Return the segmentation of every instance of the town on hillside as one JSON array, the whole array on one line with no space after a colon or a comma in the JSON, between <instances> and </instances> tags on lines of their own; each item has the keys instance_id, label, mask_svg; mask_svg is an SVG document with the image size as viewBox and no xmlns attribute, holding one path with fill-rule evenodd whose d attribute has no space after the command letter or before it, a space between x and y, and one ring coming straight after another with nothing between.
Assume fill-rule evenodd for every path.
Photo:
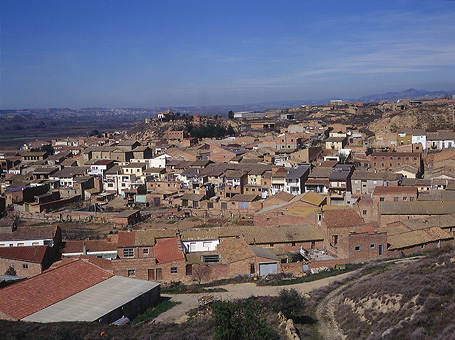
<instances>
[{"instance_id":1,"label":"town on hillside","mask_svg":"<svg viewBox=\"0 0 455 340\"><path fill-rule=\"evenodd\" d=\"M184 115L168 110L147 119L126 131L103 131L93 135L26 142L18 149L0 149L0 284L0 319L43 322L66 321L95 321L109 324L127 315L133 317L158 300L161 287L172 283L197 284L239 277L261 278L277 275L302 276L352 264L411 255L454 245L455 211L455 100L405 100L367 104L334 100L326 105L298 107L260 112L231 112L227 115ZM98 306L75 313L81 304ZM44 301L37 292L52 292ZM108 293L113 290L123 292L114 296Z\"/></svg>"}]
</instances>

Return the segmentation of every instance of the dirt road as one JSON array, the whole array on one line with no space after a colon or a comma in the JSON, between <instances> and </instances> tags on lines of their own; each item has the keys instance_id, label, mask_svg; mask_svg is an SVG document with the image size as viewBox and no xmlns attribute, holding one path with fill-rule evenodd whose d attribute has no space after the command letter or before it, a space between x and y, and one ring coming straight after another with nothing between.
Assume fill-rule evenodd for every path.
<instances>
[{"instance_id":1,"label":"dirt road","mask_svg":"<svg viewBox=\"0 0 455 340\"><path fill-rule=\"evenodd\" d=\"M310 282L284 286L258 286L254 283L233 284L221 286L218 286L227 290L226 292L214 293L216 299L231 300L247 298L251 296L274 296L278 295L279 291L284 288L293 288L302 293L308 293L313 290L329 284L332 282L342 280L351 275L354 272L348 272L332 277ZM192 309L198 307L197 294L186 294L164 295L163 293L163 297L169 297L171 301L180 302L180 304L160 315L155 320L155 322L172 322L181 323L187 320L187 313Z\"/></svg>"}]
</instances>

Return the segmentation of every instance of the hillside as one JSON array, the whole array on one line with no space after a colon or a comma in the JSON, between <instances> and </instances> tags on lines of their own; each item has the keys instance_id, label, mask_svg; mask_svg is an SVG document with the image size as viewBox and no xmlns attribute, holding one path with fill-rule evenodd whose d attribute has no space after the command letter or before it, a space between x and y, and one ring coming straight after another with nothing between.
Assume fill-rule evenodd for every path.
<instances>
[{"instance_id":1,"label":"hillside","mask_svg":"<svg viewBox=\"0 0 455 340\"><path fill-rule=\"evenodd\" d=\"M369 129L377 135L382 136L393 133L400 129L425 129L428 131L435 131L445 129L453 129L455 126L454 105L441 104L437 105L435 104L416 107L393 113L388 117L377 120L371 124L370 123Z\"/></svg>"},{"instance_id":2,"label":"hillside","mask_svg":"<svg viewBox=\"0 0 455 340\"><path fill-rule=\"evenodd\" d=\"M446 340L455 339L455 324L452 319L455 309L455 250L447 253L438 252L414 262L403 264L381 274L367 277L348 287L344 291L338 298L339 303L335 312L335 318L341 329L347 339L435 339Z\"/></svg>"}]
</instances>

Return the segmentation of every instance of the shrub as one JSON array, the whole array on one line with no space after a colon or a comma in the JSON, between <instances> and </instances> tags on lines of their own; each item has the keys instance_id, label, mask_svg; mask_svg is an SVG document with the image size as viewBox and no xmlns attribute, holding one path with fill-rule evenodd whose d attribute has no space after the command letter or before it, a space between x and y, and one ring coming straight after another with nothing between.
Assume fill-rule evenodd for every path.
<instances>
[{"instance_id":1,"label":"shrub","mask_svg":"<svg viewBox=\"0 0 455 340\"><path fill-rule=\"evenodd\" d=\"M278 335L267 323L265 318L261 315L263 306L252 298L240 302L220 301L212 304L213 318L215 322L215 339L220 340L232 340L243 339L247 340L258 339L279 339Z\"/></svg>"},{"instance_id":2,"label":"shrub","mask_svg":"<svg viewBox=\"0 0 455 340\"><path fill-rule=\"evenodd\" d=\"M298 291L292 288L288 290L286 289L282 289L277 297L274 305L277 312L281 311L287 318L301 314L304 308L304 299L302 295Z\"/></svg>"}]
</instances>

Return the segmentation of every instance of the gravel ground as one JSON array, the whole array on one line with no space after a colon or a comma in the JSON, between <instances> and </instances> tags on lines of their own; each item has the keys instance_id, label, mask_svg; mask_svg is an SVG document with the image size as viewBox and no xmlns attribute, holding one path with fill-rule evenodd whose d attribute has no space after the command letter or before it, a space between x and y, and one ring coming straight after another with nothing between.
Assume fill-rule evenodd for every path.
<instances>
[{"instance_id":1,"label":"gravel ground","mask_svg":"<svg viewBox=\"0 0 455 340\"><path fill-rule=\"evenodd\" d=\"M227 290L226 292L214 293L215 299L229 300L242 299L252 296L274 296L278 295L279 291L284 288L293 288L302 293L308 293L313 290L329 284L332 282L344 279L354 272L347 272L334 277L326 278L320 280L292 285L280 286L258 286L254 283L230 284L231 285L218 286ZM184 294L166 295L164 294L161 296L170 298L171 301L180 302L180 303L171 309L160 315L155 319L155 322L170 322L181 323L187 320L187 314L190 310L198 307L198 294Z\"/></svg>"}]
</instances>

